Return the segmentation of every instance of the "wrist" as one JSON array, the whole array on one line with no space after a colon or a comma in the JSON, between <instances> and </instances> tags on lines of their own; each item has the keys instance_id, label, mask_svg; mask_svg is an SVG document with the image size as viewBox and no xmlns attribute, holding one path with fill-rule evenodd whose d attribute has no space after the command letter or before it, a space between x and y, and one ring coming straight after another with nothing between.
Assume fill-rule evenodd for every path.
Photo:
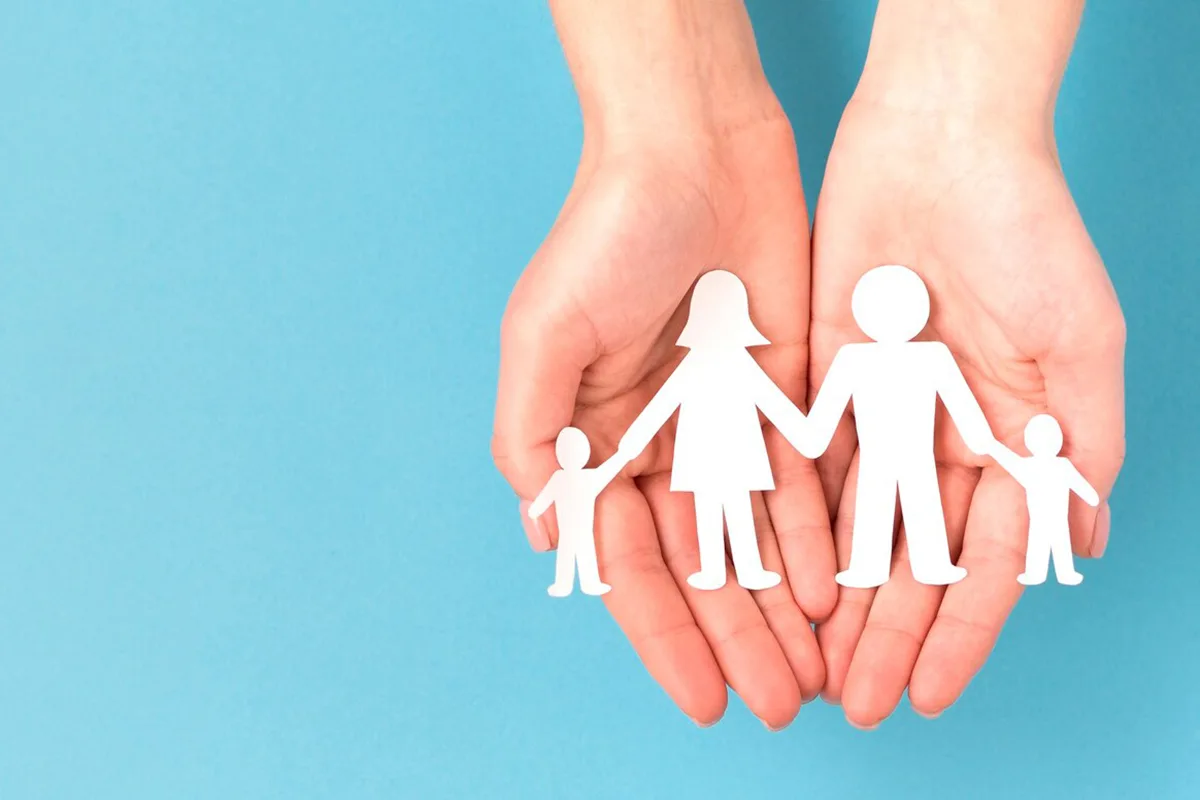
<instances>
[{"instance_id":1,"label":"wrist","mask_svg":"<svg viewBox=\"0 0 1200 800\"><path fill-rule=\"evenodd\" d=\"M880 0L867 59L854 99L856 103L936 122L942 129L1052 141L1054 106L1078 25L1083 0Z\"/></svg>"},{"instance_id":2,"label":"wrist","mask_svg":"<svg viewBox=\"0 0 1200 800\"><path fill-rule=\"evenodd\" d=\"M587 146L599 145L607 152L650 148L682 155L712 150L721 140L742 129L785 118L763 72L749 21L741 0L610 0L601 4L584 0L553 0L552 8L579 97Z\"/></svg>"}]
</instances>

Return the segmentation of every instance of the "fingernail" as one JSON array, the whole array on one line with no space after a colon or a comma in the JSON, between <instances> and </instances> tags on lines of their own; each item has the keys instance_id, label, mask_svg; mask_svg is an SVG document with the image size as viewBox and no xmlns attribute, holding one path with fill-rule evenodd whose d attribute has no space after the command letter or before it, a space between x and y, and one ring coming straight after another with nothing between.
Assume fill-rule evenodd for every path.
<instances>
[{"instance_id":1,"label":"fingernail","mask_svg":"<svg viewBox=\"0 0 1200 800\"><path fill-rule=\"evenodd\" d=\"M696 718L688 717L697 727L702 729L712 727L715 723L715 721L709 722L702 722Z\"/></svg>"},{"instance_id":2,"label":"fingernail","mask_svg":"<svg viewBox=\"0 0 1200 800\"><path fill-rule=\"evenodd\" d=\"M1091 558L1099 558L1103 556L1108 543L1111 526L1111 511L1107 500L1102 506L1097 516L1093 532L1090 552Z\"/></svg>"},{"instance_id":3,"label":"fingernail","mask_svg":"<svg viewBox=\"0 0 1200 800\"><path fill-rule=\"evenodd\" d=\"M787 724L776 727L764 722L764 726L769 732L773 733L777 733L783 731L787 726Z\"/></svg>"},{"instance_id":4,"label":"fingernail","mask_svg":"<svg viewBox=\"0 0 1200 800\"><path fill-rule=\"evenodd\" d=\"M872 731L877 729L881 724L878 722L872 725L866 726L858 724L848 718L847 720L851 726L859 730L866 731Z\"/></svg>"},{"instance_id":5,"label":"fingernail","mask_svg":"<svg viewBox=\"0 0 1200 800\"><path fill-rule=\"evenodd\" d=\"M551 549L549 538L538 521L530 518L528 514L531 503L526 500L521 500L519 504L520 519L531 548L536 552L545 552Z\"/></svg>"},{"instance_id":6,"label":"fingernail","mask_svg":"<svg viewBox=\"0 0 1200 800\"><path fill-rule=\"evenodd\" d=\"M926 719L936 719L942 715L942 711L932 713L928 713L915 709L913 710L920 716Z\"/></svg>"}]
</instances>

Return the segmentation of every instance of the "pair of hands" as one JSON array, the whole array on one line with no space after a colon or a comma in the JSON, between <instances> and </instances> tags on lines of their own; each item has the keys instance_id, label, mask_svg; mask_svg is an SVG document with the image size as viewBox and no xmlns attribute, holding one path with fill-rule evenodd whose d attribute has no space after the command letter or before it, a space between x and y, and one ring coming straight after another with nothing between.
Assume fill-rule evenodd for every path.
<instances>
[{"instance_id":1,"label":"pair of hands","mask_svg":"<svg viewBox=\"0 0 1200 800\"><path fill-rule=\"evenodd\" d=\"M863 272L882 263L904 263L919 270L932 295L932 317L923 335L948 344L999 440L1017 445L1028 418L1047 409L1059 419L1066 436L1065 454L1107 498L1123 459L1123 319L1111 284L1068 191L1050 133L1038 128L935 108L916 115L863 85L847 107L830 155L811 237L791 126L770 91L739 92L736 117L704 120L670 129L655 124L587 132L579 172L555 226L514 289L504 321L493 456L521 498L532 498L554 469L553 438L567 424L584 429L598 454L607 455L684 354L674 344L685 319L689 289L701 273L716 266L737 273L748 288L753 319L772 345L752 351L768 374L803 411L818 391L834 355L843 344L865 340L850 315L850 292ZM934 717L955 701L984 662L1019 594L1027 527L1023 490L990 459L970 452L939 409L935 453L952 554L970 575L950 588L915 583L899 536L890 582L876 590L840 589L833 576L848 564L857 456L852 420L846 414L826 454L814 463L794 451L772 427L766 437L778 489L754 500L764 567L787 576L776 588L752 593L730 581L719 591L695 591L685 581L699 562L691 496L668 491L673 429L669 424L599 498L595 520L600 572L615 588L604 601L653 676L693 722L710 725L725 713L728 684L770 730L788 725L804 702L819 696L842 705L851 724L872 728L893 711L907 689L914 710ZM1109 512L1072 503L1072 546L1081 556L1099 556L1107 543ZM554 546L554 525L545 519L546 542L531 538L539 549Z\"/></svg>"}]
</instances>

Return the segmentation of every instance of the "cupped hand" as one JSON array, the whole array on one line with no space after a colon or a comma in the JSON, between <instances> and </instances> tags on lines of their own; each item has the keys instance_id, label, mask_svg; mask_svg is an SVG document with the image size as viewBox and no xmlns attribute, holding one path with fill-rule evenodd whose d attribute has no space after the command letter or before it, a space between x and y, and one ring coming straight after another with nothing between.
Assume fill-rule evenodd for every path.
<instances>
[{"instance_id":1,"label":"cupped hand","mask_svg":"<svg viewBox=\"0 0 1200 800\"><path fill-rule=\"evenodd\" d=\"M1023 454L1022 430L1034 413L1049 412L1061 422L1066 442L1063 452L1107 499L1124 456L1123 380L1124 324L1114 291L1064 180L1048 124L1033 135L970 115L942 116L854 100L846 110L829 159L814 231L810 396L815 396L837 348L848 342L865 340L850 314L850 296L857 279L870 268L891 262L910 266L924 278L932 298L932 316L923 336L949 345L998 439ZM1022 588L1015 578L1023 570L1028 521L1023 489L989 458L969 452L940 408L935 453L952 554L969 576L948 588L916 584L909 570L903 536L899 537L890 581L878 590L841 589L837 610L817 631L828 673L824 697L842 704L849 721L863 728L876 725L896 708L906 688L915 711L933 717L954 702L987 658ZM831 510L841 568L848 562L857 452L851 416L847 415L820 468ZM1069 513L1074 551L1083 556L1100 556L1107 542L1109 521L1107 502L1098 511L1073 497Z\"/></svg>"},{"instance_id":2,"label":"cupped hand","mask_svg":"<svg viewBox=\"0 0 1200 800\"><path fill-rule=\"evenodd\" d=\"M798 404L807 392L809 253L807 217L790 126L772 97L756 115L700 131L658 130L630 143L587 137L579 173L556 223L515 287L504 318L493 452L497 464L522 499L533 498L556 467L553 441L562 427L573 424L590 436L595 464L612 454L625 430L685 353L676 346L691 287L702 272L719 267L738 274L748 288L753 319L772 344L752 351L772 379ZM603 600L652 675L691 719L709 725L725 713L728 683L769 728L785 726L824 683L824 665L809 621L826 617L837 599L829 518L815 466L786 445L774 429L766 433L778 489L755 500L764 566L787 576L783 585L750 593L730 579L720 591L697 591L685 582L699 565L692 496L668 491L674 423L670 423L598 498L595 535L601 576L614 588ZM555 537L552 512L541 519L552 547Z\"/></svg>"}]
</instances>

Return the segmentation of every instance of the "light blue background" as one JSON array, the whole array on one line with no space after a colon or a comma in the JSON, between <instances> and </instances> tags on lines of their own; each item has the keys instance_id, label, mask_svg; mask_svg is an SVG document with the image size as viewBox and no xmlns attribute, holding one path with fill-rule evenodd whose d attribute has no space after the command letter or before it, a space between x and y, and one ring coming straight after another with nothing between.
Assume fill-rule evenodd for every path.
<instances>
[{"instance_id":1,"label":"light blue background","mask_svg":"<svg viewBox=\"0 0 1200 800\"><path fill-rule=\"evenodd\" d=\"M960 703L934 723L903 709L874 734L849 729L839 710L814 703L786 733L770 735L736 702L716 729L697 731L654 685L598 602L545 600L551 557L530 555L517 522L516 503L487 456L500 314L512 283L548 228L569 185L581 138L577 108L547 12L540 2L123 2L0 3L0 798L926 796L936 781L958 796L1194 797L1200 773L1197 479L1200 204L1200 82L1194 49L1200 5L1104 1L1090 7L1062 95L1058 133L1068 178L1120 293L1128 319L1128 462L1115 498L1112 545L1081 590L1032 592L1015 612L992 659ZM759 0L752 5L766 67L794 122L811 202L839 114L864 56L872 8L868 2Z\"/></svg>"}]
</instances>

